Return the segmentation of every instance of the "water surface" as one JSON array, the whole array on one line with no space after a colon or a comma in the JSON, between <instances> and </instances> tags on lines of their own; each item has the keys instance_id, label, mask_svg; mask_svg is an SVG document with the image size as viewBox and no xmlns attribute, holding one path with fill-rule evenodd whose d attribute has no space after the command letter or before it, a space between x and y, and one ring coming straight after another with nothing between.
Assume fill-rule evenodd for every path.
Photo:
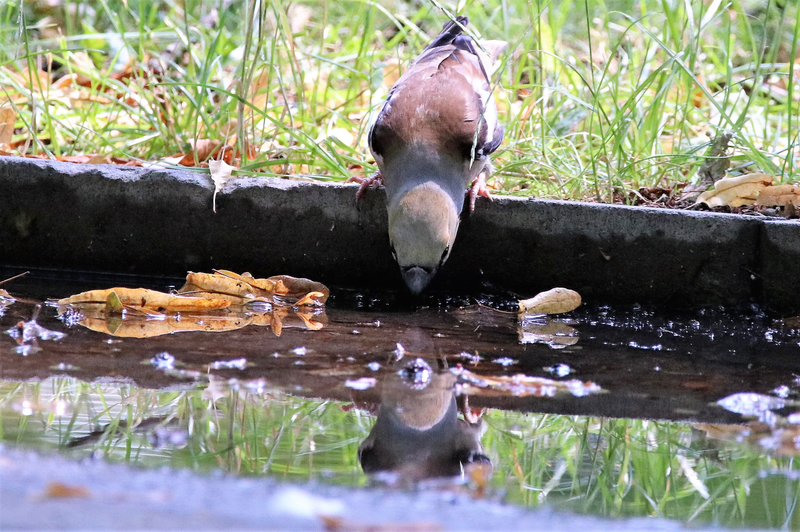
<instances>
[{"instance_id":1,"label":"water surface","mask_svg":"<svg viewBox=\"0 0 800 532\"><path fill-rule=\"evenodd\" d=\"M546 505L606 516L663 516L684 521L738 527L800 528L797 510L800 469L793 460L799 442L800 330L794 322L753 310L710 309L680 313L656 308L585 307L555 319L520 321L516 315L472 303L429 298L425 308L391 304L392 299L337 292L325 312L302 316L290 309L273 312L226 332L176 332L147 338L123 337L88 329L75 314L62 313L42 302L88 289L130 283L119 278L76 282L30 276L5 286L18 301L0 307L0 340L0 438L9 444L81 458L123 462L142 467L170 467L362 486L380 482L404 488L467 490L477 495L534 507ZM35 314L41 335L27 339L13 337ZM510 302L493 299L482 303L506 310ZM119 322L108 329L123 333Z\"/></svg>"}]
</instances>

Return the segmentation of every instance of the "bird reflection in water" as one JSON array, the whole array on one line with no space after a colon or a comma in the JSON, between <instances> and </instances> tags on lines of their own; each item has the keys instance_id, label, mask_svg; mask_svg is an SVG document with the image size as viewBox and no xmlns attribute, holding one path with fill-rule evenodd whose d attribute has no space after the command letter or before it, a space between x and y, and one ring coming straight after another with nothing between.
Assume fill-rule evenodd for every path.
<instances>
[{"instance_id":1,"label":"bird reflection in water","mask_svg":"<svg viewBox=\"0 0 800 532\"><path fill-rule=\"evenodd\" d=\"M364 471L377 480L396 485L406 485L429 479L438 479L456 483L475 483L482 490L484 482L491 476L492 468L490 460L484 453L480 438L485 429L485 422L469 410L464 399L457 400L455 393L456 377L448 371L435 371L425 359L418 358L409 362L400 370L389 373L382 381L381 401L376 422L368 436L359 447L359 460ZM459 409L464 414L464 418L459 417Z\"/></svg>"}]
</instances>

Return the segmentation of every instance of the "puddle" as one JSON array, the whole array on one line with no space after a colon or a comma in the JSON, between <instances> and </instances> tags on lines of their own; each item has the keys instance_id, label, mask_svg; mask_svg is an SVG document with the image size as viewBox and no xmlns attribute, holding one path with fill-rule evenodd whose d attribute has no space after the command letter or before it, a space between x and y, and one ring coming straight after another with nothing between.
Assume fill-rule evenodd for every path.
<instances>
[{"instance_id":1,"label":"puddle","mask_svg":"<svg viewBox=\"0 0 800 532\"><path fill-rule=\"evenodd\" d=\"M98 327L41 302L95 287L26 278L6 287L19 301L0 301L0 439L7 444L83 459L122 462L144 467L166 467L358 486L378 485L455 490L522 505L562 508L604 516L662 516L690 523L710 523L733 527L799 528L800 467L794 461L800 445L800 329L754 310L734 315L721 309L678 314L640 308L583 308L557 319L517 321L516 316L476 305L461 307L450 305L391 312L377 299L335 294L323 316L274 315L224 332L176 332L143 338L110 332L132 330L126 326Z\"/></svg>"}]
</instances>

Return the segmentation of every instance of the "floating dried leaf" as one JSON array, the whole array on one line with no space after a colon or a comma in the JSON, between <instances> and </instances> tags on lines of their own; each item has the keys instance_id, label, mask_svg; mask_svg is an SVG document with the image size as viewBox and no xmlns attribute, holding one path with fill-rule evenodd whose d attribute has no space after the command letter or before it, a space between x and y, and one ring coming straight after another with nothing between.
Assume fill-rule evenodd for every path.
<instances>
[{"instance_id":1,"label":"floating dried leaf","mask_svg":"<svg viewBox=\"0 0 800 532\"><path fill-rule=\"evenodd\" d=\"M555 288L538 294L534 297L526 300L519 300L519 309L520 313L535 314L558 314L572 311L579 307L581 303L581 296L575 291L565 288Z\"/></svg>"},{"instance_id":2,"label":"floating dried leaf","mask_svg":"<svg viewBox=\"0 0 800 532\"><path fill-rule=\"evenodd\" d=\"M113 292L123 307L133 309L155 310L159 312L174 311L191 311L221 309L230 306L230 302L223 300L212 300L201 298L167 294L153 290L138 288L134 289L126 288L112 288L105 290L96 290L84 292L58 301L58 305L72 305L95 304L109 305L109 299Z\"/></svg>"}]
</instances>

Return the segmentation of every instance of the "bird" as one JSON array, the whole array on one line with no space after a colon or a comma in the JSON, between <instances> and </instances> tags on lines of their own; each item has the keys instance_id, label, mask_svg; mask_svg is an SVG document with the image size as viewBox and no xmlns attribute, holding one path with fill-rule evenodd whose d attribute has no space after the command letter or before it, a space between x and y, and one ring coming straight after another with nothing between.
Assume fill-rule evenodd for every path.
<instances>
[{"instance_id":1,"label":"bird","mask_svg":"<svg viewBox=\"0 0 800 532\"><path fill-rule=\"evenodd\" d=\"M470 479L469 471L480 467L487 475L492 473L491 461L484 453L481 437L486 428L486 422L478 417L474 422L458 418L459 408L455 395L456 376L448 371L434 371L425 359L416 358L399 371L387 373L380 385L381 397L377 419L366 439L359 445L358 458L364 472L371 475L387 472L396 474L398 482L411 484L422 479L463 476Z\"/></svg>"},{"instance_id":2,"label":"bird","mask_svg":"<svg viewBox=\"0 0 800 532\"><path fill-rule=\"evenodd\" d=\"M426 288L449 256L456 238L468 186L471 212L478 195L490 197L485 185L486 174L491 170L490 156L501 144L505 129L500 125L490 77L496 60L507 43L500 41L477 42L463 33L470 20L465 16L460 16L444 25L442 30L413 62L390 90L368 133L369 148L378 166L378 172L368 178L353 179L362 183L356 196L360 197L368 187L383 184L386 189L389 236L392 251L406 285L416 296Z\"/></svg>"}]
</instances>

